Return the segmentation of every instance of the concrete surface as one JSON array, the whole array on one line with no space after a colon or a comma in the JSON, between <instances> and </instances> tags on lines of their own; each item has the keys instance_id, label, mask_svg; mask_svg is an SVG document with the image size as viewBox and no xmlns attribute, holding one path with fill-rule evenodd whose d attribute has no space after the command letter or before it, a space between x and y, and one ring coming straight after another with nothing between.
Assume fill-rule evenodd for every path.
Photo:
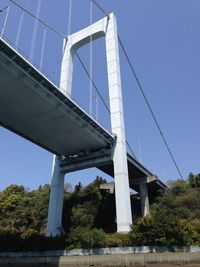
<instances>
[{"instance_id":1,"label":"concrete surface","mask_svg":"<svg viewBox=\"0 0 200 267\"><path fill-rule=\"evenodd\" d=\"M73 256L51 257L37 257L15 258L0 258L0 266L9 267L16 266L14 267L27 266L61 266L66 267L68 266L73 267L78 266L83 267L88 266L92 267L99 266L105 267L120 266L132 266L136 267L143 266L147 267L159 266L165 267L170 266L180 266L195 267L200 266L200 253L190 253L181 252L177 253L159 253L137 254L128 254L106 255L101 255L79 256Z\"/></svg>"}]
</instances>

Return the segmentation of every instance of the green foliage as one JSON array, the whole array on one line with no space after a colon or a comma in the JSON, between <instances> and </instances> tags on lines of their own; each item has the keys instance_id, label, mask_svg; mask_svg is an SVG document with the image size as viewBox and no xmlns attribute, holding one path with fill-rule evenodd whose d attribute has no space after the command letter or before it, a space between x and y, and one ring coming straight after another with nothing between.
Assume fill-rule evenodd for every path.
<instances>
[{"instance_id":1,"label":"green foliage","mask_svg":"<svg viewBox=\"0 0 200 267\"><path fill-rule=\"evenodd\" d=\"M78 227L96 228L101 229L101 228L106 232L114 232L116 227L115 218L115 203L114 196L112 196L107 192L100 190L100 184L107 182L99 176L90 184L86 187L84 187L79 183L76 187L75 185L75 190L71 194L65 195L64 199L63 212L63 227L66 234L69 235L71 231Z\"/></svg>"},{"instance_id":2,"label":"green foliage","mask_svg":"<svg viewBox=\"0 0 200 267\"><path fill-rule=\"evenodd\" d=\"M71 224L73 228L73 229L80 226L83 227L92 227L94 223L94 221L96 210L94 206L90 205L92 203L88 202L84 204L79 204L74 207L73 207L72 211L71 220Z\"/></svg>"},{"instance_id":3,"label":"green foliage","mask_svg":"<svg viewBox=\"0 0 200 267\"><path fill-rule=\"evenodd\" d=\"M176 218L181 219L185 219L189 221L190 222L195 219L200 219L200 192L199 188L191 186L190 182L179 180L178 180L173 183L171 188L166 191L158 201L152 208L152 213L157 212L160 210L164 210L170 215Z\"/></svg>"},{"instance_id":4,"label":"green foliage","mask_svg":"<svg viewBox=\"0 0 200 267\"><path fill-rule=\"evenodd\" d=\"M10 229L10 231L22 234L30 229L34 229L38 233L42 234L45 232L47 217L48 206L49 194L49 186L45 186L31 192L26 191L23 186L13 185L8 187L2 192L0 192L0 229Z\"/></svg>"},{"instance_id":5,"label":"green foliage","mask_svg":"<svg viewBox=\"0 0 200 267\"><path fill-rule=\"evenodd\" d=\"M195 175L190 174L188 181L178 180L173 183L170 189L166 190L162 196L158 200L151 208L151 216L140 219L132 226L131 236L133 245L171 246L176 245L180 246L189 245L200 245L200 191L198 185L198 180L200 175L193 176Z\"/></svg>"},{"instance_id":6,"label":"green foliage","mask_svg":"<svg viewBox=\"0 0 200 267\"><path fill-rule=\"evenodd\" d=\"M0 251L35 251L56 250L61 250L65 248L66 241L65 238L61 237L48 237L37 235L30 235L32 236L22 238L18 233L2 233L1 231L0 236Z\"/></svg>"},{"instance_id":7,"label":"green foliage","mask_svg":"<svg viewBox=\"0 0 200 267\"><path fill-rule=\"evenodd\" d=\"M37 237L39 234L37 230L33 229L29 229L25 230L21 235L22 240L23 239L27 239Z\"/></svg>"},{"instance_id":8,"label":"green foliage","mask_svg":"<svg viewBox=\"0 0 200 267\"><path fill-rule=\"evenodd\" d=\"M0 192L0 243L5 245L0 248L0 250L34 250L34 244L39 249L43 246L36 243L39 242L47 249L55 249L55 244L61 239L48 239L44 236L47 222L49 195L50 190L49 185L41 186L36 190L28 192L23 186L11 185L2 192ZM86 187L83 187L80 182L71 192L71 186L67 184L65 187L64 198L63 224L66 234L61 240L65 239L65 242L62 241L62 250L67 244L72 247L100 247L106 245L106 237L105 233L101 228L105 228L107 232L115 226L115 205L114 196L112 196L107 192L100 190L100 184L107 182L99 176L94 181ZM48 241L49 240L53 243L48 245ZM59 249L59 244L56 248Z\"/></svg>"},{"instance_id":9,"label":"green foliage","mask_svg":"<svg viewBox=\"0 0 200 267\"><path fill-rule=\"evenodd\" d=\"M112 234L108 234L107 237L107 246L110 247L127 247L132 245L132 239L130 234L114 233Z\"/></svg>"},{"instance_id":10,"label":"green foliage","mask_svg":"<svg viewBox=\"0 0 200 267\"><path fill-rule=\"evenodd\" d=\"M28 191L22 186L14 185L10 186L0 193L0 251L11 250L21 251L22 250L45 250L71 248L86 248L111 247L140 246L145 245L156 246L167 246L200 245L200 189L199 191L200 174L196 175L190 174L187 181L179 180L175 181L168 190L163 193L151 207L151 216L139 219L132 225L131 232L127 234L114 233L116 229L115 199L114 195L100 189L100 184L107 182L100 177L86 187L84 187L79 183L72 192L72 187L68 184L65 185L63 215L63 225L66 235L60 238L45 238L45 233L50 189L48 185L40 186L38 190Z\"/></svg>"},{"instance_id":11,"label":"green foliage","mask_svg":"<svg viewBox=\"0 0 200 267\"><path fill-rule=\"evenodd\" d=\"M95 228L91 229L86 227L78 227L71 231L68 240L68 248L72 249L77 248L96 248L105 247L106 245L106 236L105 232L101 229L97 229Z\"/></svg>"},{"instance_id":12,"label":"green foliage","mask_svg":"<svg viewBox=\"0 0 200 267\"><path fill-rule=\"evenodd\" d=\"M194 188L200 188L200 174L194 175L191 173L189 174L189 178L188 178L190 186Z\"/></svg>"},{"instance_id":13,"label":"green foliage","mask_svg":"<svg viewBox=\"0 0 200 267\"><path fill-rule=\"evenodd\" d=\"M165 215L163 218L148 217L138 220L138 222L132 226L132 230L130 234L132 238L132 244L139 246L175 246L173 245L181 246L185 246L194 244L198 244L200 240L199 235L192 226L192 225L185 220L178 220L175 218Z\"/></svg>"}]
</instances>

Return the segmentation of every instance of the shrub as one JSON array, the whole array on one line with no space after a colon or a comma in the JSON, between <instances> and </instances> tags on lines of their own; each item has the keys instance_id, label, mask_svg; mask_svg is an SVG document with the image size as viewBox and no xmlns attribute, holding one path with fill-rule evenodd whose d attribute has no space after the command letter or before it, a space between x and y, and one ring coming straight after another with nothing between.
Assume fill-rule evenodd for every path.
<instances>
[{"instance_id":1,"label":"shrub","mask_svg":"<svg viewBox=\"0 0 200 267\"><path fill-rule=\"evenodd\" d=\"M107 246L110 247L126 247L131 246L131 238L130 234L114 233L112 234L108 234L107 237Z\"/></svg>"},{"instance_id":2,"label":"shrub","mask_svg":"<svg viewBox=\"0 0 200 267\"><path fill-rule=\"evenodd\" d=\"M85 227L77 227L76 229L72 230L67 241L68 241L68 247L69 249L80 248L96 248L105 247L106 245L106 235L102 229L92 229Z\"/></svg>"},{"instance_id":3,"label":"shrub","mask_svg":"<svg viewBox=\"0 0 200 267\"><path fill-rule=\"evenodd\" d=\"M33 236L25 238L21 238L19 234L18 233L8 234L4 233L6 234L0 234L0 251L35 251L56 250L60 250L65 248L66 242L65 238L63 237L53 237L37 236Z\"/></svg>"},{"instance_id":4,"label":"shrub","mask_svg":"<svg viewBox=\"0 0 200 267\"><path fill-rule=\"evenodd\" d=\"M139 220L136 224L132 225L132 230L130 234L132 241L132 245L136 245L140 246L144 245L151 246L175 246L173 245L181 246L185 246L197 244L199 241L199 235L192 225L188 221L184 220L178 220L177 218L165 215L159 219L159 216L151 217L147 217Z\"/></svg>"}]
</instances>

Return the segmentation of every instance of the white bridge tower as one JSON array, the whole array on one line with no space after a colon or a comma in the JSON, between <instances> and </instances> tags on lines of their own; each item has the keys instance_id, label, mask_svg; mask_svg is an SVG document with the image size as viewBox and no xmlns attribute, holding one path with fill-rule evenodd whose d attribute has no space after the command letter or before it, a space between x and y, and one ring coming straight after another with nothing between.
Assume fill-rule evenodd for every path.
<instances>
[{"instance_id":1,"label":"white bridge tower","mask_svg":"<svg viewBox=\"0 0 200 267\"><path fill-rule=\"evenodd\" d=\"M117 232L129 232L132 221L132 217L130 200L129 183L127 160L126 142L125 133L123 107L121 80L119 56L117 25L115 15L110 13L110 15L84 29L69 36L64 41L64 47L61 72L60 88L65 92L67 96L71 96L73 69L73 58L77 49L98 38L105 37L107 63L108 77L108 83L110 107L110 112L112 133L116 135L116 142L111 152L111 158L113 162L114 168L115 195L116 199ZM64 174L68 172L60 167L61 163L58 157L55 157L53 167L50 200L48 218L47 234L54 236L61 233L60 229L62 229L61 223L62 217Z\"/></svg>"}]
</instances>

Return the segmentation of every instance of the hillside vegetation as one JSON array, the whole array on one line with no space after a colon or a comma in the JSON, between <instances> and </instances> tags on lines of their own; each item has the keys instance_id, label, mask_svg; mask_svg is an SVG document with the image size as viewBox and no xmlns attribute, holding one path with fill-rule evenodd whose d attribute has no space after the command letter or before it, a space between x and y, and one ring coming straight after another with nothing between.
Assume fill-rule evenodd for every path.
<instances>
[{"instance_id":1,"label":"hillside vegetation","mask_svg":"<svg viewBox=\"0 0 200 267\"><path fill-rule=\"evenodd\" d=\"M151 207L151 215L144 218L138 218L134 223L129 234L123 234L115 233L116 229L115 199L113 194L100 189L100 184L107 182L100 177L97 177L94 182L83 188L80 182L72 191L69 185L65 186L63 213L63 237L49 238L45 237L45 232L47 221L49 195L50 191L49 185L41 186L36 190L30 191L26 190L23 186L11 185L0 193L0 250L41 250L71 248L81 248L113 246L131 246L152 245L167 246L200 245L200 174L196 175L190 174L186 181L180 180L172 182L168 190L162 194Z\"/></svg>"}]
</instances>

